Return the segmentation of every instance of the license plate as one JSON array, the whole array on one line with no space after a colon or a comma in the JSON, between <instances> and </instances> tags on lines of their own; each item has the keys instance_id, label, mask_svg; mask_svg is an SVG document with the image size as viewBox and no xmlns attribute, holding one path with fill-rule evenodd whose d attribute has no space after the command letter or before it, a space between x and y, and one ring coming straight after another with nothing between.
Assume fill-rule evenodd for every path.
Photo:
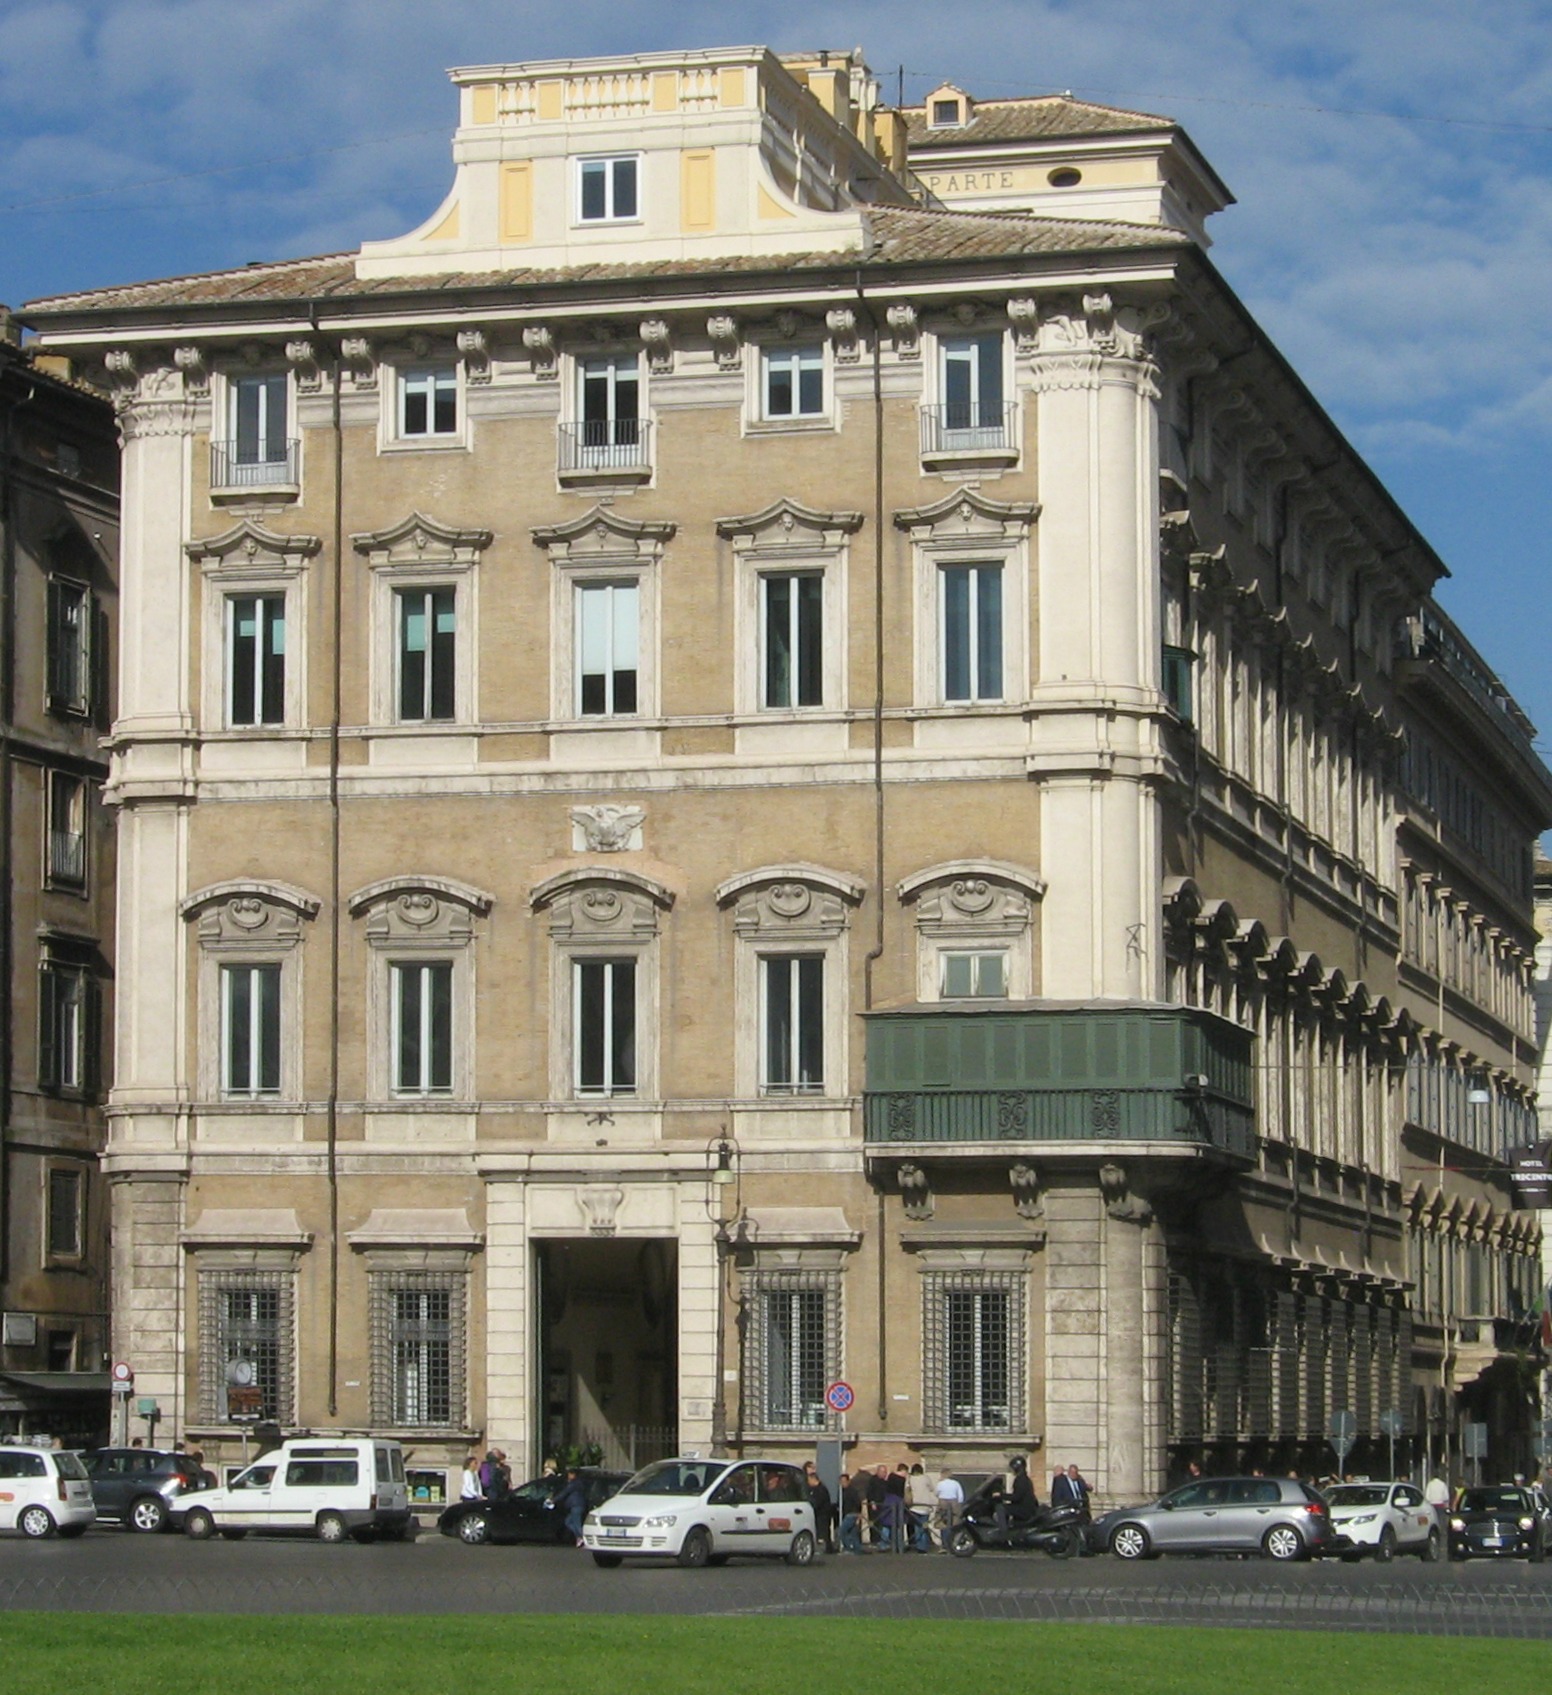
<instances>
[{"instance_id":1,"label":"license plate","mask_svg":"<svg viewBox=\"0 0 1552 1695\"><path fill-rule=\"evenodd\" d=\"M606 1527L603 1532L605 1539L624 1539L628 1533L626 1529L613 1527Z\"/></svg>"},{"instance_id":2,"label":"license plate","mask_svg":"<svg viewBox=\"0 0 1552 1695\"><path fill-rule=\"evenodd\" d=\"M1502 1546L1506 1539L1502 1537L1494 1536L1484 1537L1484 1545L1489 1546Z\"/></svg>"}]
</instances>

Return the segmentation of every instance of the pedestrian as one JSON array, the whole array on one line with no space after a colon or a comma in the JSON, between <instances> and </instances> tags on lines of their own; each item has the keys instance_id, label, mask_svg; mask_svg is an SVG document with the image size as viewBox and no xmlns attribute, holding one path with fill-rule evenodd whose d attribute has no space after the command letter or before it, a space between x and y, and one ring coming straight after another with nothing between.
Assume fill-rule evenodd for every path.
<instances>
[{"instance_id":1,"label":"pedestrian","mask_svg":"<svg viewBox=\"0 0 1552 1695\"><path fill-rule=\"evenodd\" d=\"M887 1464L879 1464L866 1474L863 1484L864 1501L871 1534L871 1545L877 1550L883 1546L886 1481L889 1475Z\"/></svg>"},{"instance_id":2,"label":"pedestrian","mask_svg":"<svg viewBox=\"0 0 1552 1695\"><path fill-rule=\"evenodd\" d=\"M891 1472L886 1469L883 1520L885 1543L894 1553L904 1552L906 1547L908 1469L902 1461Z\"/></svg>"},{"instance_id":3,"label":"pedestrian","mask_svg":"<svg viewBox=\"0 0 1552 1695\"><path fill-rule=\"evenodd\" d=\"M909 1539L912 1552L931 1552L931 1522L936 1500L933 1484L922 1462L918 1461L911 1465L907 1481L907 1506Z\"/></svg>"},{"instance_id":4,"label":"pedestrian","mask_svg":"<svg viewBox=\"0 0 1552 1695\"><path fill-rule=\"evenodd\" d=\"M1076 1464L1070 1464L1063 1473L1059 1468L1053 1476L1050 1501L1052 1506L1073 1506L1078 1508L1086 1520L1089 1513L1090 1488Z\"/></svg>"},{"instance_id":5,"label":"pedestrian","mask_svg":"<svg viewBox=\"0 0 1552 1695\"><path fill-rule=\"evenodd\" d=\"M951 1475L946 1473L939 1479L935 1490L936 1504L934 1512L934 1522L939 1534L940 1544L944 1551L948 1551L953 1530L964 1509L965 1497L962 1485Z\"/></svg>"},{"instance_id":6,"label":"pedestrian","mask_svg":"<svg viewBox=\"0 0 1552 1695\"><path fill-rule=\"evenodd\" d=\"M558 1476L559 1472L558 1462L553 1456L549 1456L542 1462L541 1477L546 1478Z\"/></svg>"},{"instance_id":7,"label":"pedestrian","mask_svg":"<svg viewBox=\"0 0 1552 1695\"><path fill-rule=\"evenodd\" d=\"M840 1521L839 1532L841 1552L860 1555L866 1552L862 1537L865 1509L862 1491L847 1472L840 1475Z\"/></svg>"},{"instance_id":8,"label":"pedestrian","mask_svg":"<svg viewBox=\"0 0 1552 1695\"><path fill-rule=\"evenodd\" d=\"M479 1462L475 1453L470 1452L463 1463L460 1493L460 1500L465 1501L476 1501L482 1498L483 1492Z\"/></svg>"},{"instance_id":9,"label":"pedestrian","mask_svg":"<svg viewBox=\"0 0 1552 1695\"><path fill-rule=\"evenodd\" d=\"M819 1476L816 1463L811 1461L805 1464L804 1479L806 1492L814 1513L816 1539L821 1549L827 1553L836 1551L833 1534L834 1506L830 1492Z\"/></svg>"},{"instance_id":10,"label":"pedestrian","mask_svg":"<svg viewBox=\"0 0 1552 1695\"><path fill-rule=\"evenodd\" d=\"M567 1466L564 1485L551 1497L551 1505L555 1511L562 1514L565 1527L578 1548L585 1546L583 1535L583 1524L588 1508L586 1489L575 1466Z\"/></svg>"},{"instance_id":11,"label":"pedestrian","mask_svg":"<svg viewBox=\"0 0 1552 1695\"><path fill-rule=\"evenodd\" d=\"M1441 1537L1447 1539L1448 1533L1448 1521L1451 1504L1451 1492L1449 1486L1436 1469L1430 1477L1424 1489L1425 1500L1432 1509Z\"/></svg>"}]
</instances>

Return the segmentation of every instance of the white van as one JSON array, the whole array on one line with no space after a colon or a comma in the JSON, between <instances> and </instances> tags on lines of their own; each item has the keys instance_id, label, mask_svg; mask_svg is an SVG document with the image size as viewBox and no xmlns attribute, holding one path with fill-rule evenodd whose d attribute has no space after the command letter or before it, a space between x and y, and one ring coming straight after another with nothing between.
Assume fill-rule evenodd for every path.
<instances>
[{"instance_id":1,"label":"white van","mask_svg":"<svg viewBox=\"0 0 1552 1695\"><path fill-rule=\"evenodd\" d=\"M189 1493L176 1499L171 1515L173 1524L195 1539L206 1539L218 1533L229 1539L239 1539L250 1531L312 1533L324 1542L340 1542L351 1536L363 1541L376 1535L401 1540L407 1533L410 1515L401 1444L394 1440L314 1437L288 1440L237 1475L228 1486Z\"/></svg>"},{"instance_id":2,"label":"white van","mask_svg":"<svg viewBox=\"0 0 1552 1695\"><path fill-rule=\"evenodd\" d=\"M77 1454L40 1446L0 1444L0 1530L18 1530L33 1540L56 1534L66 1537L79 1536L97 1518L89 1480Z\"/></svg>"}]
</instances>

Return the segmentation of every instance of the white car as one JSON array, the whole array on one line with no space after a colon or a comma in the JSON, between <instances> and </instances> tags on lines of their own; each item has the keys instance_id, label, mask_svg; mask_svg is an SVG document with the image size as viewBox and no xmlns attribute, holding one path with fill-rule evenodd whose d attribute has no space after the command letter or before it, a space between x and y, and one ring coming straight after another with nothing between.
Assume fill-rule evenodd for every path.
<instances>
[{"instance_id":1,"label":"white car","mask_svg":"<svg viewBox=\"0 0 1552 1695\"><path fill-rule=\"evenodd\" d=\"M816 1554L816 1524L801 1469L785 1461L742 1460L734 1461L688 1457L658 1462L637 1473L618 1493L586 1516L583 1539L598 1566L617 1567L627 1555L673 1559L686 1568L724 1564L732 1555L777 1555L793 1565L810 1565Z\"/></svg>"},{"instance_id":2,"label":"white car","mask_svg":"<svg viewBox=\"0 0 1552 1695\"><path fill-rule=\"evenodd\" d=\"M1368 1554L1378 1561L1388 1561L1398 1553L1412 1553L1427 1561L1437 1561L1443 1553L1442 1538L1434 1512L1416 1486L1401 1482L1368 1482L1338 1485L1323 1492L1330 1507L1335 1551L1350 1562Z\"/></svg>"},{"instance_id":3,"label":"white car","mask_svg":"<svg viewBox=\"0 0 1552 1695\"><path fill-rule=\"evenodd\" d=\"M251 1531L312 1534L324 1542L341 1543L349 1536L361 1541L377 1535L400 1540L407 1534L410 1518L401 1444L382 1439L311 1439L289 1440L238 1474L227 1487L192 1492L173 1502L170 1520L190 1537L202 1540L217 1534L235 1541Z\"/></svg>"},{"instance_id":4,"label":"white car","mask_svg":"<svg viewBox=\"0 0 1552 1695\"><path fill-rule=\"evenodd\" d=\"M44 1447L6 1444L0 1447L0 1530L16 1530L35 1540L57 1533L65 1537L79 1536L97 1517L89 1480L77 1454Z\"/></svg>"}]
</instances>

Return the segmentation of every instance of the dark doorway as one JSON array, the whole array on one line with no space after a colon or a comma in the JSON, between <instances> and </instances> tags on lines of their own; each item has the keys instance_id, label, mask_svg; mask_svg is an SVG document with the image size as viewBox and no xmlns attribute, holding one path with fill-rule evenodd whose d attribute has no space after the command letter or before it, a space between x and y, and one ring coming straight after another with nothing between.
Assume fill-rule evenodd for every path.
<instances>
[{"instance_id":1,"label":"dark doorway","mask_svg":"<svg viewBox=\"0 0 1552 1695\"><path fill-rule=\"evenodd\" d=\"M629 1469L677 1451L677 1243L667 1239L632 1240L580 1238L542 1242L535 1247L540 1320L539 1331L540 1456Z\"/></svg>"}]
</instances>

